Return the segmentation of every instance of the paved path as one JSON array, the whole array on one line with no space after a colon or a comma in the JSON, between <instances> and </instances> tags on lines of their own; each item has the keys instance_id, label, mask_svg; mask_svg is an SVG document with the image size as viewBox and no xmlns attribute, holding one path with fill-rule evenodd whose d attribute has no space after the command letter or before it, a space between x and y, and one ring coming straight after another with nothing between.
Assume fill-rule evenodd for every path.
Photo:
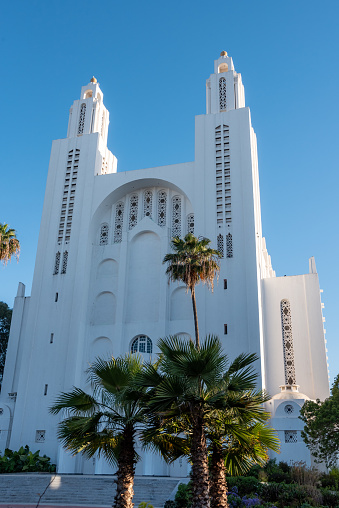
<instances>
[{"instance_id":1,"label":"paved path","mask_svg":"<svg viewBox=\"0 0 339 508\"><path fill-rule=\"evenodd\" d=\"M72 508L82 506L89 508L111 507L113 502L116 488L114 481L116 476L84 475L60 475L31 473L29 474L20 473L16 474L0 474L0 508L31 508L38 503L39 497L43 494L38 508L47 508L65 506ZM134 496L133 500L135 508L143 501L151 503L156 508L163 508L165 501L169 498L180 481L185 481L184 479L168 477L136 477L134 485Z\"/></svg>"}]
</instances>

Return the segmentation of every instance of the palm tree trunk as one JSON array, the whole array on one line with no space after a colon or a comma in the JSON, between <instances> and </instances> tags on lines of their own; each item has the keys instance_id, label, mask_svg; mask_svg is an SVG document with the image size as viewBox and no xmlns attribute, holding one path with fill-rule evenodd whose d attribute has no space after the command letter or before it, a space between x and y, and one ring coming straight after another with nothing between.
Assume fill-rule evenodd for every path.
<instances>
[{"instance_id":1,"label":"palm tree trunk","mask_svg":"<svg viewBox=\"0 0 339 508\"><path fill-rule=\"evenodd\" d=\"M195 287L191 288L191 294L193 309L194 318L195 330L196 345L197 349L200 349L199 333L198 322L198 318L196 304L195 291Z\"/></svg>"},{"instance_id":2,"label":"palm tree trunk","mask_svg":"<svg viewBox=\"0 0 339 508\"><path fill-rule=\"evenodd\" d=\"M207 447L204 426L204 420L202 408L197 408L193 410L193 425L191 450L192 470L191 476L192 478L192 508L210 508L209 489L209 481L208 460Z\"/></svg>"},{"instance_id":3,"label":"palm tree trunk","mask_svg":"<svg viewBox=\"0 0 339 508\"><path fill-rule=\"evenodd\" d=\"M211 463L211 481L210 486L211 508L228 508L227 491L227 486L225 470L223 453L222 452L222 448L213 443Z\"/></svg>"},{"instance_id":4,"label":"palm tree trunk","mask_svg":"<svg viewBox=\"0 0 339 508\"><path fill-rule=\"evenodd\" d=\"M121 444L121 454L119 458L117 476L116 485L117 483L117 488L113 506L116 508L133 508L132 500L134 495L134 491L133 487L134 483L135 465L134 434L133 427L127 426L124 431L123 440Z\"/></svg>"}]
</instances>

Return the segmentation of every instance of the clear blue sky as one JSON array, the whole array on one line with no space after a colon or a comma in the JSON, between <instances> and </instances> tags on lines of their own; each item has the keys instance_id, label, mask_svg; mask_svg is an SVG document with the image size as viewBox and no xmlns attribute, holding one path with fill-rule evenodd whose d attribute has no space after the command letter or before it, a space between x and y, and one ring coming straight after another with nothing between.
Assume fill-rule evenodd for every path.
<instances>
[{"instance_id":1,"label":"clear blue sky","mask_svg":"<svg viewBox=\"0 0 339 508\"><path fill-rule=\"evenodd\" d=\"M110 112L109 147L118 158L118 170L123 171L194 160L194 115L205 113L205 81L213 71L213 62L224 49L233 58L236 70L242 74L246 96L258 142L263 230L277 275L294 275L308 272L308 257L315 256L324 301L331 379L339 372L338 277L338 190L339 186L338 155L339 1L294 0L182 1L111 1L20 0L2 5L0 45L2 102L1 115L1 180L0 219L16 229L22 248L19 264L13 261L5 268L0 267L0 299L12 306L19 280L25 284L30 295L51 142L66 135L69 108L93 75L97 77L103 91L105 104Z\"/></svg>"}]
</instances>

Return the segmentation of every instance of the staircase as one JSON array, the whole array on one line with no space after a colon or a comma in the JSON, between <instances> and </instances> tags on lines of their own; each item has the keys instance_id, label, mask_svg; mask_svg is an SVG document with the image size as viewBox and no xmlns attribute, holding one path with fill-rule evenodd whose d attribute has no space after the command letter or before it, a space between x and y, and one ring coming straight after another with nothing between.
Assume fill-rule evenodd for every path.
<instances>
[{"instance_id":1,"label":"staircase","mask_svg":"<svg viewBox=\"0 0 339 508\"><path fill-rule=\"evenodd\" d=\"M39 473L0 474L0 508L10 508L17 504L22 508L26 506L36 506L39 500L40 495L43 494L38 507L42 508L46 506L65 506L111 507L113 502L116 489L115 476L50 474ZM186 479L169 477L140 477L135 477L133 502L135 508L143 501L150 503L156 508L163 508L165 501L169 498L180 482L186 482Z\"/></svg>"}]
</instances>

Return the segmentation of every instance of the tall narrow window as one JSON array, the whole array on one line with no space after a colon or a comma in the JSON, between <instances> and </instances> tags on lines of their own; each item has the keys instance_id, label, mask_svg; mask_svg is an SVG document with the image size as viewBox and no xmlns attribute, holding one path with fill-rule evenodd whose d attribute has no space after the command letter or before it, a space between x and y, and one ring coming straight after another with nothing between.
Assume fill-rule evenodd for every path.
<instances>
[{"instance_id":1,"label":"tall narrow window","mask_svg":"<svg viewBox=\"0 0 339 508\"><path fill-rule=\"evenodd\" d=\"M66 274L68 258L68 252L67 250L63 252L62 268L61 273L62 274Z\"/></svg>"},{"instance_id":2,"label":"tall narrow window","mask_svg":"<svg viewBox=\"0 0 339 508\"><path fill-rule=\"evenodd\" d=\"M224 279L224 290L227 290L227 279Z\"/></svg>"},{"instance_id":3,"label":"tall narrow window","mask_svg":"<svg viewBox=\"0 0 339 508\"><path fill-rule=\"evenodd\" d=\"M100 230L100 242L99 240L100 245L107 245L108 243L109 225L107 224L102 224Z\"/></svg>"},{"instance_id":4,"label":"tall narrow window","mask_svg":"<svg viewBox=\"0 0 339 508\"><path fill-rule=\"evenodd\" d=\"M147 189L144 193L143 200L143 217L152 217L152 199L153 201L152 191L148 190Z\"/></svg>"},{"instance_id":5,"label":"tall narrow window","mask_svg":"<svg viewBox=\"0 0 339 508\"><path fill-rule=\"evenodd\" d=\"M232 234L230 233L229 232L226 236L226 254L227 258L233 258L233 249Z\"/></svg>"},{"instance_id":6,"label":"tall narrow window","mask_svg":"<svg viewBox=\"0 0 339 508\"><path fill-rule=\"evenodd\" d=\"M192 213L187 215L187 233L195 234L194 233L194 214Z\"/></svg>"},{"instance_id":7,"label":"tall narrow window","mask_svg":"<svg viewBox=\"0 0 339 508\"><path fill-rule=\"evenodd\" d=\"M292 332L291 312L290 308L290 304L289 300L282 300L280 305L281 311L282 332L283 344L284 359L285 375L285 383L288 385L292 385L296 384L296 380L294 360L294 352Z\"/></svg>"},{"instance_id":8,"label":"tall narrow window","mask_svg":"<svg viewBox=\"0 0 339 508\"><path fill-rule=\"evenodd\" d=\"M45 384L44 392L44 396L46 396L48 391L48 384Z\"/></svg>"},{"instance_id":9,"label":"tall narrow window","mask_svg":"<svg viewBox=\"0 0 339 508\"><path fill-rule=\"evenodd\" d=\"M226 79L223 77L219 79L219 107L220 111L222 111L226 110L227 105L226 100Z\"/></svg>"},{"instance_id":10,"label":"tall narrow window","mask_svg":"<svg viewBox=\"0 0 339 508\"><path fill-rule=\"evenodd\" d=\"M181 237L181 197L179 196L175 196L172 200L172 237L178 236Z\"/></svg>"},{"instance_id":11,"label":"tall narrow window","mask_svg":"<svg viewBox=\"0 0 339 508\"><path fill-rule=\"evenodd\" d=\"M217 249L222 257L224 257L224 239L222 234L219 234L217 238Z\"/></svg>"},{"instance_id":12,"label":"tall narrow window","mask_svg":"<svg viewBox=\"0 0 339 508\"><path fill-rule=\"evenodd\" d=\"M114 243L120 243L122 240L123 219L124 209L124 203L120 202L116 205L115 213L115 217L114 236Z\"/></svg>"},{"instance_id":13,"label":"tall narrow window","mask_svg":"<svg viewBox=\"0 0 339 508\"><path fill-rule=\"evenodd\" d=\"M84 102L82 105L81 103L80 111L78 129L78 135L79 135L83 134L84 130L85 119L86 111L86 105Z\"/></svg>"},{"instance_id":14,"label":"tall narrow window","mask_svg":"<svg viewBox=\"0 0 339 508\"><path fill-rule=\"evenodd\" d=\"M158 194L158 224L161 228L166 226L166 215L167 199L167 195L165 191L159 191Z\"/></svg>"},{"instance_id":15,"label":"tall narrow window","mask_svg":"<svg viewBox=\"0 0 339 508\"><path fill-rule=\"evenodd\" d=\"M228 333L227 324L224 324L224 334L226 335Z\"/></svg>"},{"instance_id":16,"label":"tall narrow window","mask_svg":"<svg viewBox=\"0 0 339 508\"><path fill-rule=\"evenodd\" d=\"M138 217L138 196L139 195L135 194L130 197L129 222L129 229L131 229L136 226Z\"/></svg>"},{"instance_id":17,"label":"tall narrow window","mask_svg":"<svg viewBox=\"0 0 339 508\"><path fill-rule=\"evenodd\" d=\"M50 336L50 343L52 344L54 341L54 333L51 333Z\"/></svg>"},{"instance_id":18,"label":"tall narrow window","mask_svg":"<svg viewBox=\"0 0 339 508\"><path fill-rule=\"evenodd\" d=\"M60 258L61 254L59 251L56 253L54 269L53 275L58 274L59 272L60 262Z\"/></svg>"},{"instance_id":19,"label":"tall narrow window","mask_svg":"<svg viewBox=\"0 0 339 508\"><path fill-rule=\"evenodd\" d=\"M59 301L58 300L58 292L56 292L55 295L55 302Z\"/></svg>"}]
</instances>

